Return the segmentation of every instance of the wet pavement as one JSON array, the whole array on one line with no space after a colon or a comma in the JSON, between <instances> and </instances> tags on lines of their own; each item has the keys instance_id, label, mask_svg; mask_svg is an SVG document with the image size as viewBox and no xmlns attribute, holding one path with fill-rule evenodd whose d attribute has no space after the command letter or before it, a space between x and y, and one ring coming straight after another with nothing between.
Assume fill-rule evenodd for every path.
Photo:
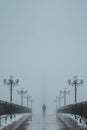
<instances>
[{"instance_id":1,"label":"wet pavement","mask_svg":"<svg viewBox=\"0 0 87 130\"><path fill-rule=\"evenodd\" d=\"M70 130L70 128L67 128L66 123L65 125L63 121L62 123L62 121L58 119L57 121L56 119L56 115L33 115L31 123L29 122L31 121L27 121L25 124L21 125L22 126L18 129L16 130Z\"/></svg>"},{"instance_id":2,"label":"wet pavement","mask_svg":"<svg viewBox=\"0 0 87 130\"><path fill-rule=\"evenodd\" d=\"M41 115L33 115L32 117L32 121L31 122L29 121L26 122L21 125L17 130L87 130L87 129L84 129L79 127L75 127L75 125L73 121L68 119L67 122L72 124L68 126L65 119L65 121L61 120L61 118L56 118L56 115L43 115L45 116Z\"/></svg>"},{"instance_id":3,"label":"wet pavement","mask_svg":"<svg viewBox=\"0 0 87 130\"><path fill-rule=\"evenodd\" d=\"M41 115L43 116L38 115L40 116L36 115L34 117L33 115L32 121L28 128L26 129L29 130L58 130L59 129L58 126L59 126L57 122L56 121L56 116L54 115Z\"/></svg>"}]
</instances>

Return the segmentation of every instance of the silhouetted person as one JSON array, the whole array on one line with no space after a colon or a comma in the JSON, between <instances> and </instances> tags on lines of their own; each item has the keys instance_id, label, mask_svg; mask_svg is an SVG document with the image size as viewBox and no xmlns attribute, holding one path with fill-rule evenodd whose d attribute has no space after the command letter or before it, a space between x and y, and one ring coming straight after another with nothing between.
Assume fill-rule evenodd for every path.
<instances>
[{"instance_id":1,"label":"silhouetted person","mask_svg":"<svg viewBox=\"0 0 87 130\"><path fill-rule=\"evenodd\" d=\"M43 115L45 115L46 105L44 103L42 107L43 113Z\"/></svg>"}]
</instances>

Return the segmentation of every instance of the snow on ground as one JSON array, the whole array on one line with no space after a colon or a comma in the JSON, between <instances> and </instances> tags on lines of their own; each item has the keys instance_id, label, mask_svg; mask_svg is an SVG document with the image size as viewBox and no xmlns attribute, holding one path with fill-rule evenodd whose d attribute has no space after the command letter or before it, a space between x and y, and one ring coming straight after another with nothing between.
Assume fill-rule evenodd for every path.
<instances>
[{"instance_id":1,"label":"snow on ground","mask_svg":"<svg viewBox=\"0 0 87 130\"><path fill-rule=\"evenodd\" d=\"M87 128L86 121L87 123L87 119L85 119L78 115L75 115L62 113L63 114L58 114L61 115L62 119L64 120L65 115L66 117L71 119L76 122L77 122L78 126L80 126L86 128ZM81 123L80 121L81 118ZM76 119L75 117L76 116Z\"/></svg>"},{"instance_id":2,"label":"snow on ground","mask_svg":"<svg viewBox=\"0 0 87 130\"><path fill-rule=\"evenodd\" d=\"M25 115L32 115L28 113L29 114L16 114L15 118L13 114L12 119L10 119L10 115L8 115L1 116L1 123L0 130L2 130L2 128L3 128L13 123L13 122L17 122L19 120ZM5 120L5 117L7 116L7 120Z\"/></svg>"}]
</instances>

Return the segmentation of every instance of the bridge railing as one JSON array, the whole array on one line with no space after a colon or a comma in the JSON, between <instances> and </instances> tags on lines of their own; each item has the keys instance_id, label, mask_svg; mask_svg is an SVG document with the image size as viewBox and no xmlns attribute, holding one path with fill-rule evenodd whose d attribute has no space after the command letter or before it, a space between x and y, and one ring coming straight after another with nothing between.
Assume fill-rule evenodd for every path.
<instances>
[{"instance_id":1,"label":"bridge railing","mask_svg":"<svg viewBox=\"0 0 87 130\"><path fill-rule=\"evenodd\" d=\"M32 113L32 110L31 109L24 106L22 106L17 104L11 103L4 101L0 100L0 116L3 115L13 114L24 113Z\"/></svg>"},{"instance_id":2,"label":"bridge railing","mask_svg":"<svg viewBox=\"0 0 87 130\"><path fill-rule=\"evenodd\" d=\"M87 101L83 102L67 105L56 109L56 113L64 113L71 114L78 115L86 119L87 119Z\"/></svg>"}]
</instances>

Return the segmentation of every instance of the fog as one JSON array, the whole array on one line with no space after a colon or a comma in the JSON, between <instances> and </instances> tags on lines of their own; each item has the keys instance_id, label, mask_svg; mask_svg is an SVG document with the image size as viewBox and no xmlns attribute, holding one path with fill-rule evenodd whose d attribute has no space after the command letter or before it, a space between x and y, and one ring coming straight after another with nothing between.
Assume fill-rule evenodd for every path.
<instances>
[{"instance_id":1,"label":"fog","mask_svg":"<svg viewBox=\"0 0 87 130\"><path fill-rule=\"evenodd\" d=\"M60 90L63 90L66 86L67 90L71 91L69 95L67 95L67 104L74 102L74 88L68 86L67 80L69 79L73 80L73 76L77 75L79 80L82 79L85 81L82 87L78 87L78 101L83 101L87 100L87 58L86 60L87 54L87 1L77 0L13 0L15 1L9 0L0 0L0 99L2 100L9 101L9 87L3 85L3 78L9 79L9 75L13 75L14 79L19 79L19 86L13 86L13 102L20 104L20 95L17 95L16 91L21 89L23 87L24 90L28 90L29 95L32 95L33 103L33 113L41 113L42 109L42 104L45 103L47 107L47 113L54 113L56 108L55 101L56 96L58 96ZM24 105L26 105L26 99L24 99ZM63 98L62 103L63 105Z\"/></svg>"}]
</instances>

